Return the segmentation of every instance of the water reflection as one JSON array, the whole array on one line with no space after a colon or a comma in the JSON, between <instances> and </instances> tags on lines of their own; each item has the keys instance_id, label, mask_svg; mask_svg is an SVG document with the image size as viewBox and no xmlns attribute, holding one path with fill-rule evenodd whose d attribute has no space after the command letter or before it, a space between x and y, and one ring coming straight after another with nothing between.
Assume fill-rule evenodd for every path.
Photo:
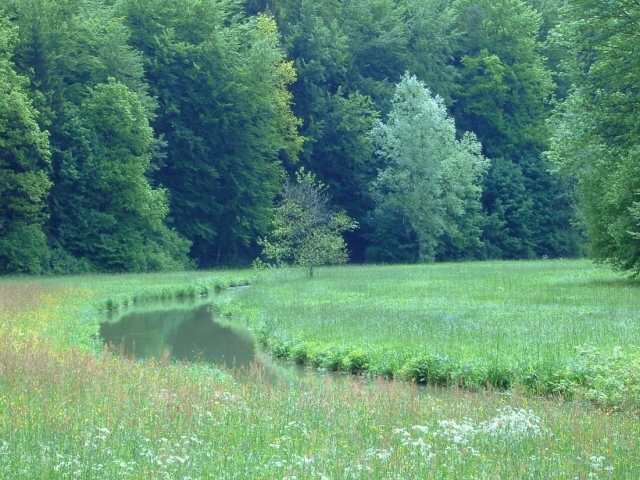
<instances>
[{"instance_id":1,"label":"water reflection","mask_svg":"<svg viewBox=\"0 0 640 480\"><path fill-rule=\"evenodd\" d=\"M250 366L256 357L255 342L248 331L215 322L211 306L204 305L191 309L177 307L155 311L135 312L123 316L119 321L103 323L100 327L100 338L114 350L134 358L170 358L183 361L197 361L210 362L229 368Z\"/></svg>"}]
</instances>

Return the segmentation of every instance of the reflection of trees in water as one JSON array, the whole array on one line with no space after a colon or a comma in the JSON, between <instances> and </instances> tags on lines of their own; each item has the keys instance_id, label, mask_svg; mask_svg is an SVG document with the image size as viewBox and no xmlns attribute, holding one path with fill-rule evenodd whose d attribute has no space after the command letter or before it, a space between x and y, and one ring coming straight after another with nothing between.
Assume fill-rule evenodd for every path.
<instances>
[{"instance_id":1,"label":"reflection of trees in water","mask_svg":"<svg viewBox=\"0 0 640 480\"><path fill-rule=\"evenodd\" d=\"M178 359L185 360L200 360L221 363L229 367L250 365L255 356L254 342L249 334L214 322L208 309L198 309L193 316L182 323L176 331L170 343L173 349L173 356Z\"/></svg>"},{"instance_id":2,"label":"reflection of trees in water","mask_svg":"<svg viewBox=\"0 0 640 480\"><path fill-rule=\"evenodd\" d=\"M115 350L139 358L160 358L168 353L170 357L179 360L212 362L230 367L248 366L255 359L255 348L253 340L249 333L235 328L221 325L213 321L213 316L209 306L202 306L191 310L167 310L154 312L134 313L124 316L118 323L103 323L99 329L102 339Z\"/></svg>"}]
</instances>

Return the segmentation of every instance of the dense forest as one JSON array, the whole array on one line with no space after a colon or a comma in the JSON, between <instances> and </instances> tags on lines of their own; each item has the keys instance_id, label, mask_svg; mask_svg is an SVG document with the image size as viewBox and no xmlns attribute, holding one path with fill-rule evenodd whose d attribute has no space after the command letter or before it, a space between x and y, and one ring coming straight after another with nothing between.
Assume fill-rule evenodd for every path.
<instances>
[{"instance_id":1,"label":"dense forest","mask_svg":"<svg viewBox=\"0 0 640 480\"><path fill-rule=\"evenodd\" d=\"M0 6L0 273L56 273L94 271L141 271L248 264L260 254L260 245L273 229L276 206L289 179L308 171L323 183L336 211L344 212L359 226L345 234L351 257L356 262L407 262L463 259L565 257L589 253L624 269L640 272L640 3L631 0L249 0L4 0Z\"/></svg>"}]
</instances>

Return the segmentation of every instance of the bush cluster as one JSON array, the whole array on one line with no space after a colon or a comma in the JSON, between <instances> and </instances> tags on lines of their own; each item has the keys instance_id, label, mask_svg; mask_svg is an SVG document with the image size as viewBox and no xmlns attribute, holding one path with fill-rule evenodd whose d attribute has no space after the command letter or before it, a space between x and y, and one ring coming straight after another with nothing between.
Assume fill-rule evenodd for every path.
<instances>
[{"instance_id":1,"label":"bush cluster","mask_svg":"<svg viewBox=\"0 0 640 480\"><path fill-rule=\"evenodd\" d=\"M340 347L309 341L298 342L270 336L264 328L258 335L259 343L275 357L322 370L370 376L379 376L413 382L417 384L478 390L484 388L505 391L517 386L533 395L561 397L567 399L584 399L608 409L640 408L640 349L634 349L626 352L618 348L608 355L592 347L583 347L579 349L575 358L567 364L546 364L510 367L487 361L463 362L447 356L426 352L403 357L399 355L373 355L363 347Z\"/></svg>"}]
</instances>

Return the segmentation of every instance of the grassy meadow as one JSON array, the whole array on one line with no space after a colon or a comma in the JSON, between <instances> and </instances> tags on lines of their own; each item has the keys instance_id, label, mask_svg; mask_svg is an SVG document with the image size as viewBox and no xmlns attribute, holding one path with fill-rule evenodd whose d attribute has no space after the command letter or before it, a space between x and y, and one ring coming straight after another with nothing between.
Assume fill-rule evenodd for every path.
<instances>
[{"instance_id":1,"label":"grassy meadow","mask_svg":"<svg viewBox=\"0 0 640 480\"><path fill-rule=\"evenodd\" d=\"M0 479L82 478L179 479L414 479L640 479L639 371L637 357L640 287L605 269L583 262L548 261L453 264L416 266L322 268L315 279L306 280L302 271L232 271L142 275L47 278L7 278L0 280ZM348 370L361 375L310 374L275 383L265 379L265 367L257 365L249 371L221 371L211 365L129 360L104 350L96 334L106 311L175 297L200 298L207 294L230 323L247 325L272 353L323 370ZM556 391L538 390L544 371ZM252 287L218 294L217 289L248 283ZM411 382L386 380L391 375L427 383L425 388Z\"/></svg>"},{"instance_id":2,"label":"grassy meadow","mask_svg":"<svg viewBox=\"0 0 640 480\"><path fill-rule=\"evenodd\" d=\"M562 393L569 387L568 382L582 382L588 370L605 362L613 369L618 363L637 362L640 343L640 285L586 261L532 261L528 262L485 262L403 266L399 267L373 266L324 269L316 280L301 281L299 272L269 274L243 293L226 313L239 317L258 333L262 342L277 355L331 370L365 372L442 385L456 384L473 388L489 385L499 389L521 384L540 393Z\"/></svg>"}]
</instances>

